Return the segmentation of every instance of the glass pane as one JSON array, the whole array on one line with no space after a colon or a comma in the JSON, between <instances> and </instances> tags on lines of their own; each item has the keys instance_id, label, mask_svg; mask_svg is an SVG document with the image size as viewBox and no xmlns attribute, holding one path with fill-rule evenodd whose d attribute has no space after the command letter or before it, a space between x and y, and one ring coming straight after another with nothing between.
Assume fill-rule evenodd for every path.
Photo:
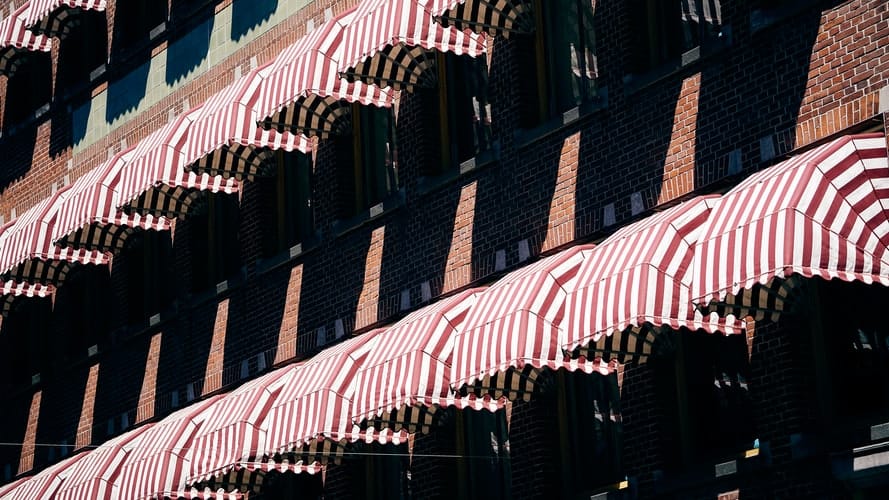
<instances>
[{"instance_id":1,"label":"glass pane","mask_svg":"<svg viewBox=\"0 0 889 500\"><path fill-rule=\"evenodd\" d=\"M393 124L391 110L369 106L362 106L360 111L362 142L362 156L363 178L366 207L372 206L384 200L386 196L397 188L397 161L394 138Z\"/></svg>"},{"instance_id":2,"label":"glass pane","mask_svg":"<svg viewBox=\"0 0 889 500\"><path fill-rule=\"evenodd\" d=\"M595 95L595 81L598 75L595 47L595 36L593 23L595 10L593 0L558 0L547 3L548 41L549 69L551 84L551 111L556 114L576 106Z\"/></svg>"}]
</instances>

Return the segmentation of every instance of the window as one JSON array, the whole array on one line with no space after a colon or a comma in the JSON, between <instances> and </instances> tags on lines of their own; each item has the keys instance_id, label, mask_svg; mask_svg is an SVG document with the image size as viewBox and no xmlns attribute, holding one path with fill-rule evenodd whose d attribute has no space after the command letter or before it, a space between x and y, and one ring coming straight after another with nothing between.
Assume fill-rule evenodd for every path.
<instances>
[{"instance_id":1,"label":"window","mask_svg":"<svg viewBox=\"0 0 889 500\"><path fill-rule=\"evenodd\" d=\"M432 174L437 174L457 167L463 162L490 148L492 140L491 123L491 108L488 98L488 71L486 59L482 56L475 58L466 55L460 56L450 53L438 53L436 63L438 71L437 88L431 89L420 88L418 91L427 101L425 108L435 111L428 114L431 128L440 132L436 134L429 134L435 142L433 150L441 156L441 162L433 168Z\"/></svg>"},{"instance_id":2,"label":"window","mask_svg":"<svg viewBox=\"0 0 889 500\"><path fill-rule=\"evenodd\" d=\"M212 287L236 274L240 267L240 246L238 238L239 224L239 209L237 196L215 193L206 193L207 201L206 212L191 216L192 291L196 292Z\"/></svg>"},{"instance_id":3,"label":"window","mask_svg":"<svg viewBox=\"0 0 889 500\"><path fill-rule=\"evenodd\" d=\"M652 358L657 380L659 396L666 415L668 432L665 436L665 463L676 467L701 462L710 462L740 453L752 447L754 435L747 381L749 377L749 361L745 335L725 335L681 330L674 335L675 353L659 359Z\"/></svg>"},{"instance_id":4,"label":"window","mask_svg":"<svg viewBox=\"0 0 889 500\"><path fill-rule=\"evenodd\" d=\"M364 492L363 497L369 499L389 499L396 500L410 498L409 478L408 474L409 462L408 448L406 444L397 445L393 444L380 445L379 443L374 443L363 448L359 455L361 459L357 464L354 490L359 498L363 496L359 492Z\"/></svg>"},{"instance_id":5,"label":"window","mask_svg":"<svg viewBox=\"0 0 889 500\"><path fill-rule=\"evenodd\" d=\"M560 461L559 468L561 475L562 497L567 498L583 493L589 493L603 486L616 483L623 477L621 468L622 430L617 374L605 376L597 374L590 375L585 373L559 371L557 375L559 391L558 398L558 413L560 448Z\"/></svg>"},{"instance_id":6,"label":"window","mask_svg":"<svg viewBox=\"0 0 889 500\"><path fill-rule=\"evenodd\" d=\"M506 411L501 409L494 413L485 410L479 411L465 410L456 412L457 418L457 453L461 457L458 490L458 498L479 498L502 499L511 498L511 478L508 434L506 418Z\"/></svg>"},{"instance_id":7,"label":"window","mask_svg":"<svg viewBox=\"0 0 889 500\"><path fill-rule=\"evenodd\" d=\"M641 73L655 69L678 59L685 53L699 46L706 48L714 46L722 37L722 30L719 0L633 0L631 7L631 21L635 38L635 51L632 72Z\"/></svg>"},{"instance_id":8,"label":"window","mask_svg":"<svg viewBox=\"0 0 889 500\"><path fill-rule=\"evenodd\" d=\"M526 110L525 126L533 126L592 100L597 97L597 85L598 71L594 30L595 10L595 0L536 0L534 6L536 17L536 30L534 35L521 37L519 61L531 61L532 64L520 64L521 78L525 86L526 102L537 103L537 107Z\"/></svg>"},{"instance_id":9,"label":"window","mask_svg":"<svg viewBox=\"0 0 889 500\"><path fill-rule=\"evenodd\" d=\"M41 106L49 104L52 90L51 86L52 72L50 55L42 52L30 54L12 76L7 79L7 88L4 102L3 127L8 130L30 119Z\"/></svg>"},{"instance_id":10,"label":"window","mask_svg":"<svg viewBox=\"0 0 889 500\"><path fill-rule=\"evenodd\" d=\"M161 311L170 304L174 295L172 268L173 257L171 235L169 231L143 231L133 236L134 241L127 250L128 319L132 322L141 322Z\"/></svg>"},{"instance_id":11,"label":"window","mask_svg":"<svg viewBox=\"0 0 889 500\"><path fill-rule=\"evenodd\" d=\"M32 376L38 373L45 377L44 368L51 355L47 350L50 328L50 318L52 311L52 300L48 298L20 298L15 300L11 311L3 320L0 332L5 359L2 364L5 370L4 383L8 388L18 388L31 384Z\"/></svg>"},{"instance_id":12,"label":"window","mask_svg":"<svg viewBox=\"0 0 889 500\"><path fill-rule=\"evenodd\" d=\"M343 191L347 194L341 215L346 218L356 215L383 201L398 189L397 162L397 150L395 140L395 124L392 109L352 104L352 134L339 137L338 148L343 156Z\"/></svg>"},{"instance_id":13,"label":"window","mask_svg":"<svg viewBox=\"0 0 889 500\"><path fill-rule=\"evenodd\" d=\"M70 272L63 285L58 288L55 306L55 317L62 322L59 326L63 334L64 351L63 356L67 362L74 362L87 357L89 348L96 346L101 350L106 347L109 340L112 300L110 271L107 266L79 265Z\"/></svg>"},{"instance_id":14,"label":"window","mask_svg":"<svg viewBox=\"0 0 889 500\"><path fill-rule=\"evenodd\" d=\"M74 14L80 24L70 31L63 43L59 43L59 56L56 80L56 95L77 91L87 86L91 80L91 75L107 61L108 37L108 31L105 13L89 10Z\"/></svg>"},{"instance_id":15,"label":"window","mask_svg":"<svg viewBox=\"0 0 889 500\"><path fill-rule=\"evenodd\" d=\"M265 226L265 255L271 256L287 250L297 244L305 241L314 234L314 215L312 203L312 164L310 156L297 152L286 152L278 150L276 154L276 175L272 177L258 177L258 181L264 184L265 199L269 205L271 219Z\"/></svg>"},{"instance_id":16,"label":"window","mask_svg":"<svg viewBox=\"0 0 889 500\"><path fill-rule=\"evenodd\" d=\"M112 44L112 54L115 58L122 55L131 50L139 48L148 42L152 30L166 21L167 17L167 2L154 0L130 0L116 4L115 11Z\"/></svg>"}]
</instances>

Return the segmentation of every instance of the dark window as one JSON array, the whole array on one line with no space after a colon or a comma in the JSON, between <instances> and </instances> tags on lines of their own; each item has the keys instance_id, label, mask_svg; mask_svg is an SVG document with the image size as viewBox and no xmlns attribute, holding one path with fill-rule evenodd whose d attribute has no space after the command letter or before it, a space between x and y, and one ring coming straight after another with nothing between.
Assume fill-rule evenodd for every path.
<instances>
[{"instance_id":1,"label":"dark window","mask_svg":"<svg viewBox=\"0 0 889 500\"><path fill-rule=\"evenodd\" d=\"M105 13L90 10L76 13L78 24L73 27L63 42L59 44L59 58L56 79L56 95L62 95L71 92L75 92L88 86L92 73L107 62L108 30Z\"/></svg>"},{"instance_id":2,"label":"dark window","mask_svg":"<svg viewBox=\"0 0 889 500\"><path fill-rule=\"evenodd\" d=\"M50 55L45 53L30 54L12 76L7 79L7 88L4 103L3 126L6 131L31 118L40 107L49 103L51 99L52 85L52 71Z\"/></svg>"},{"instance_id":3,"label":"dark window","mask_svg":"<svg viewBox=\"0 0 889 500\"><path fill-rule=\"evenodd\" d=\"M5 372L4 385L13 388L25 386L31 383L32 375L40 373L42 377L47 377L43 370L51 356L47 350L50 328L50 319L52 311L52 301L48 298L18 298L9 313L3 320L0 331L5 359L2 364Z\"/></svg>"},{"instance_id":4,"label":"dark window","mask_svg":"<svg viewBox=\"0 0 889 500\"><path fill-rule=\"evenodd\" d=\"M423 89L419 90L429 102L427 108L435 111L427 115L431 121L431 129L440 132L432 135L435 142L434 151L442 160L432 167L434 174L457 167L461 163L488 149L491 145L492 138L491 127L491 109L488 97L488 71L486 58L482 56L475 58L466 55L460 56L450 53L437 53L438 85L435 89Z\"/></svg>"},{"instance_id":5,"label":"dark window","mask_svg":"<svg viewBox=\"0 0 889 500\"><path fill-rule=\"evenodd\" d=\"M127 284L129 288L128 299L128 319L132 322L140 322L161 311L169 305L174 295L172 268L173 257L170 231L144 231L137 235L134 242L127 250Z\"/></svg>"},{"instance_id":6,"label":"dark window","mask_svg":"<svg viewBox=\"0 0 889 500\"><path fill-rule=\"evenodd\" d=\"M208 193L206 211L191 217L192 290L196 292L213 286L235 275L240 267L240 246L238 237L239 223L239 208L237 196L224 194Z\"/></svg>"},{"instance_id":7,"label":"dark window","mask_svg":"<svg viewBox=\"0 0 889 500\"><path fill-rule=\"evenodd\" d=\"M371 499L391 499L396 500L409 498L408 474L409 456L406 444L397 445L391 444L382 445L375 443L366 447L360 452L362 456L363 468L356 464L356 486L354 490L360 497Z\"/></svg>"},{"instance_id":8,"label":"dark window","mask_svg":"<svg viewBox=\"0 0 889 500\"><path fill-rule=\"evenodd\" d=\"M633 72L639 73L651 70L677 60L685 53L697 47L708 48L716 45L722 38L722 27L720 23L719 0L633 0L631 7L631 18L635 42Z\"/></svg>"},{"instance_id":9,"label":"dark window","mask_svg":"<svg viewBox=\"0 0 889 500\"><path fill-rule=\"evenodd\" d=\"M112 44L112 57L116 58L130 51L139 49L148 43L151 31L167 20L167 2L155 0L128 0L124 2L116 3L115 10Z\"/></svg>"},{"instance_id":10,"label":"dark window","mask_svg":"<svg viewBox=\"0 0 889 500\"><path fill-rule=\"evenodd\" d=\"M112 307L111 279L108 266L81 265L70 272L63 285L58 288L54 316L63 322L60 326L64 336L64 356L70 363L87 357L89 348L96 345L99 350L106 348L109 338L111 318L112 314L108 309Z\"/></svg>"},{"instance_id":11,"label":"dark window","mask_svg":"<svg viewBox=\"0 0 889 500\"><path fill-rule=\"evenodd\" d=\"M457 413L458 454L462 457L462 465L465 481L461 481L459 494L460 498L479 498L502 499L511 498L511 472L510 467L508 434L505 409L496 412L464 410Z\"/></svg>"},{"instance_id":12,"label":"dark window","mask_svg":"<svg viewBox=\"0 0 889 500\"><path fill-rule=\"evenodd\" d=\"M595 0L537 0L535 4L536 30L534 35L520 37L520 77L526 88L525 94L526 102L538 104L526 110L525 126L532 126L567 111L595 98L597 94L598 69L594 27L595 13Z\"/></svg>"},{"instance_id":13,"label":"dark window","mask_svg":"<svg viewBox=\"0 0 889 500\"><path fill-rule=\"evenodd\" d=\"M623 477L621 468L622 430L618 383L616 374L605 376L597 374L590 375L585 373L560 371L557 375L559 379L559 408L560 468L563 498L589 492L608 484L614 484Z\"/></svg>"},{"instance_id":14,"label":"dark window","mask_svg":"<svg viewBox=\"0 0 889 500\"><path fill-rule=\"evenodd\" d=\"M753 447L754 434L747 382L749 375L749 361L745 335L724 335L682 330L675 335L676 352L671 356L651 360L656 370L658 390L668 423L668 432L664 437L665 464L675 467L700 462L709 462L740 453Z\"/></svg>"},{"instance_id":15,"label":"dark window","mask_svg":"<svg viewBox=\"0 0 889 500\"><path fill-rule=\"evenodd\" d=\"M314 231L314 216L312 202L312 164L310 156L297 152L278 151L276 155L276 175L271 177L259 177L258 181L266 184L264 192L268 194L264 199L269 205L270 220L264 225L265 233L265 255L274 255L288 249L312 236Z\"/></svg>"},{"instance_id":16,"label":"dark window","mask_svg":"<svg viewBox=\"0 0 889 500\"><path fill-rule=\"evenodd\" d=\"M397 152L395 140L395 124L392 110L387 108L379 108L372 106L362 106L355 104L352 108L352 135L338 138L340 151L342 155L344 204L342 216L351 217L383 201L398 189L397 162Z\"/></svg>"}]
</instances>

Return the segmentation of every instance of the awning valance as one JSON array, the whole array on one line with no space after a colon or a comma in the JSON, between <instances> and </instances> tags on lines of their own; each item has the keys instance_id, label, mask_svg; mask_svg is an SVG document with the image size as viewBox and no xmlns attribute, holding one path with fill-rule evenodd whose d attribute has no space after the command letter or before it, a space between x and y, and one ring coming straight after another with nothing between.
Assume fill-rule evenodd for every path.
<instances>
[{"instance_id":1,"label":"awning valance","mask_svg":"<svg viewBox=\"0 0 889 500\"><path fill-rule=\"evenodd\" d=\"M324 466L317 462L307 463L300 461L293 462L268 460L262 461L237 462L212 473L209 478L201 482L195 487L199 490L222 491L241 493L258 494L263 493L263 487L267 474L272 472L315 475L324 472Z\"/></svg>"},{"instance_id":2,"label":"awning valance","mask_svg":"<svg viewBox=\"0 0 889 500\"><path fill-rule=\"evenodd\" d=\"M62 282L73 265L80 264L107 265L110 261L110 254L94 250L57 247L52 240L52 232L57 220L58 208L71 193L71 184L56 191L52 196L43 199L12 222L7 224L0 233L0 268L3 279L21 282L48 284L58 284Z\"/></svg>"},{"instance_id":3,"label":"awning valance","mask_svg":"<svg viewBox=\"0 0 889 500\"><path fill-rule=\"evenodd\" d=\"M430 427L437 407L460 405L449 383L449 372L452 359L455 333L460 329L469 312L482 293L482 289L471 289L415 311L379 335L376 345L371 349L365 362L355 376L355 396L352 400L351 417L363 426L377 428L406 429L410 432L425 432Z\"/></svg>"},{"instance_id":4,"label":"awning valance","mask_svg":"<svg viewBox=\"0 0 889 500\"><path fill-rule=\"evenodd\" d=\"M200 427L191 446L186 452L185 460L189 467L187 485L191 486L204 481L215 475L224 474L242 462L255 460L265 454L265 430L260 426L276 402L284 386L295 372L293 366L271 372L249 382L227 394L200 414L193 417L193 422Z\"/></svg>"},{"instance_id":5,"label":"awning valance","mask_svg":"<svg viewBox=\"0 0 889 500\"><path fill-rule=\"evenodd\" d=\"M85 10L104 11L106 7L106 0L30 0L30 10L24 16L24 24L30 30L36 33L41 33L51 36L60 36L66 34L66 29L70 28L69 18L79 10Z\"/></svg>"},{"instance_id":6,"label":"awning valance","mask_svg":"<svg viewBox=\"0 0 889 500\"><path fill-rule=\"evenodd\" d=\"M141 141L135 147L132 160L124 170L125 174L121 181L124 193L136 193L135 198L126 200L122 208L128 212L167 217L184 217L198 204L204 191L231 194L239 192L240 184L236 179L195 173L186 170L188 162L185 152L188 129L200 111L200 106L181 115Z\"/></svg>"},{"instance_id":7,"label":"awning valance","mask_svg":"<svg viewBox=\"0 0 889 500\"><path fill-rule=\"evenodd\" d=\"M758 320L770 315L775 320L787 307L796 277L816 277L889 285L889 169L885 136L881 133L847 136L833 141L754 174L721 197L705 223L694 254L693 301L721 314L733 313L740 318L751 314Z\"/></svg>"},{"instance_id":8,"label":"awning valance","mask_svg":"<svg viewBox=\"0 0 889 500\"><path fill-rule=\"evenodd\" d=\"M325 138L330 134L340 133L349 123L345 119L353 102L380 107L391 107L395 92L390 89L364 83L360 81L350 83L338 74L337 54L342 48L344 29L354 18L354 8L330 20L281 52L273 62L259 89L258 104L261 117L261 124L264 128L318 136Z\"/></svg>"},{"instance_id":9,"label":"awning valance","mask_svg":"<svg viewBox=\"0 0 889 500\"><path fill-rule=\"evenodd\" d=\"M125 445L151 428L152 424L147 424L120 435L91 450L73 465L67 478L53 498L57 500L101 500L113 497L114 489L112 483L127 455Z\"/></svg>"},{"instance_id":10,"label":"awning valance","mask_svg":"<svg viewBox=\"0 0 889 500\"><path fill-rule=\"evenodd\" d=\"M575 370L579 365L566 360L562 348L564 341L559 325L563 315L566 296L565 284L575 277L586 251L591 249L592 245L582 245L546 258L508 274L493 284L479 296L462 327L456 333L450 380L455 389L496 398L505 397L512 399L519 397L530 398L542 368L554 369L564 367Z\"/></svg>"},{"instance_id":11,"label":"awning valance","mask_svg":"<svg viewBox=\"0 0 889 500\"><path fill-rule=\"evenodd\" d=\"M274 156L273 150L280 149L288 151L296 150L306 153L311 151L311 143L307 137L287 131L265 130L257 125L259 118L256 106L259 87L270 72L270 63L253 70L207 100L202 106L187 129L185 144L185 160L195 172L228 178L251 180L271 167Z\"/></svg>"},{"instance_id":12,"label":"awning valance","mask_svg":"<svg viewBox=\"0 0 889 500\"><path fill-rule=\"evenodd\" d=\"M172 222L164 217L156 217L150 214L145 216L137 213L129 214L117 209L126 197L120 190L120 180L123 169L132 158L132 148L115 155L107 161L78 178L72 186L72 194L59 204L57 222L53 227L52 238L59 246L89 249L117 253L122 249L128 237L136 230L169 230Z\"/></svg>"},{"instance_id":13,"label":"awning valance","mask_svg":"<svg viewBox=\"0 0 889 500\"><path fill-rule=\"evenodd\" d=\"M486 52L486 36L436 24L428 9L417 0L364 0L359 4L351 21L344 29L344 42L339 61L339 72L351 81L357 81L411 91L416 86L431 86L435 83L434 58L426 53L432 51L451 52L476 57Z\"/></svg>"},{"instance_id":14,"label":"awning valance","mask_svg":"<svg viewBox=\"0 0 889 500\"><path fill-rule=\"evenodd\" d=\"M246 496L239 492L227 492L224 490L216 490L206 489L202 490L196 489L185 490L157 493L150 497L154 500L243 500Z\"/></svg>"},{"instance_id":15,"label":"awning valance","mask_svg":"<svg viewBox=\"0 0 889 500\"><path fill-rule=\"evenodd\" d=\"M277 399L276 405L270 410L263 426L268 431L265 449L270 453L295 451L300 454L305 447L310 460L327 460L331 454L336 459L343 451L343 446L362 437L350 417L350 401L353 396L355 375L364 362L371 347L375 345L380 330L375 330L325 349L296 367L294 376L290 378Z\"/></svg>"},{"instance_id":16,"label":"awning valance","mask_svg":"<svg viewBox=\"0 0 889 500\"><path fill-rule=\"evenodd\" d=\"M452 26L460 30L468 29L478 33L486 32L491 35L501 34L507 37L512 33L532 33L535 29L535 22L533 10L533 0L426 0L428 8L433 14L437 22L444 26Z\"/></svg>"},{"instance_id":17,"label":"awning valance","mask_svg":"<svg viewBox=\"0 0 889 500\"><path fill-rule=\"evenodd\" d=\"M585 253L576 278L569 286L562 329L566 332L566 352L591 358L615 359L623 363L645 361L651 353L656 336L662 327L670 329L686 328L735 333L743 327L734 318L722 319L713 314L706 317L696 310L690 300L693 248L704 222L719 198L715 195L696 198L624 227Z\"/></svg>"},{"instance_id":18,"label":"awning valance","mask_svg":"<svg viewBox=\"0 0 889 500\"><path fill-rule=\"evenodd\" d=\"M222 396L215 396L174 412L124 445L124 450L127 454L119 473L114 481L112 498L144 499L158 492L176 491L185 485L188 467L184 460L187 451L190 447L199 428L192 419L218 400Z\"/></svg>"},{"instance_id":19,"label":"awning valance","mask_svg":"<svg viewBox=\"0 0 889 500\"><path fill-rule=\"evenodd\" d=\"M51 297L55 291L55 287L50 285L23 283L19 283L12 281L4 281L0 287L0 301L2 301L2 309L0 309L0 314L6 316L10 311L15 300L20 297L31 297L44 298Z\"/></svg>"},{"instance_id":20,"label":"awning valance","mask_svg":"<svg viewBox=\"0 0 889 500\"><path fill-rule=\"evenodd\" d=\"M41 52L50 52L52 45L51 39L43 35L36 34L26 29L23 17L30 8L30 3L26 2L0 21L0 73L10 76L14 73L19 64L23 60L22 53L26 51Z\"/></svg>"},{"instance_id":21,"label":"awning valance","mask_svg":"<svg viewBox=\"0 0 889 500\"><path fill-rule=\"evenodd\" d=\"M3 500L28 500L53 498L55 494L62 486L69 476L73 466L81 459L89 453L87 452L82 452L67 458L41 471L35 475L22 482L3 496Z\"/></svg>"}]
</instances>

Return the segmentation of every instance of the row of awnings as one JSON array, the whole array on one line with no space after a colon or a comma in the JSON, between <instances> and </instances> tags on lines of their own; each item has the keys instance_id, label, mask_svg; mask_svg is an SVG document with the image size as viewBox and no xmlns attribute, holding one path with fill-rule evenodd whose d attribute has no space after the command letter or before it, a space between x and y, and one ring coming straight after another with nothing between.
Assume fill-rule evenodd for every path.
<instances>
[{"instance_id":1,"label":"row of awnings","mask_svg":"<svg viewBox=\"0 0 889 500\"><path fill-rule=\"evenodd\" d=\"M306 360L276 369L224 395L214 396L117 437L94 450L78 454L14 486L1 498L209 498L246 493L270 470L323 475L328 464L361 443L412 443L414 433L429 431L442 408L496 411L514 400L531 398L549 372L560 369L607 373L619 362L644 362L663 329L685 329L732 334L745 328L734 314L776 313L792 305L787 283L811 277L889 283L889 166L885 137L878 133L841 138L751 176L725 195L700 196L626 226L596 245L578 245L503 276L489 286L464 290L415 311L391 326L367 332L328 348Z\"/></svg>"}]
</instances>

